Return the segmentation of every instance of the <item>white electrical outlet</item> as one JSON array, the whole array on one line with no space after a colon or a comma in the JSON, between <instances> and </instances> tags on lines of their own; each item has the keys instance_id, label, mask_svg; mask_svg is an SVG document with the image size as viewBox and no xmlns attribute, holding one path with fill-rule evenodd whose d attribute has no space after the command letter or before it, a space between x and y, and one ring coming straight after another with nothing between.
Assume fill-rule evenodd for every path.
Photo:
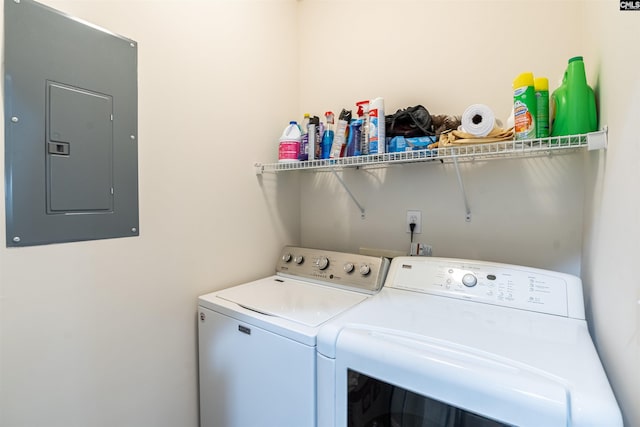
<instances>
[{"instance_id":1,"label":"white electrical outlet","mask_svg":"<svg viewBox=\"0 0 640 427\"><path fill-rule=\"evenodd\" d=\"M409 210L406 216L406 232L411 234L410 224L415 222L414 234L419 234L422 232L421 221L421 211L417 211Z\"/></svg>"}]
</instances>

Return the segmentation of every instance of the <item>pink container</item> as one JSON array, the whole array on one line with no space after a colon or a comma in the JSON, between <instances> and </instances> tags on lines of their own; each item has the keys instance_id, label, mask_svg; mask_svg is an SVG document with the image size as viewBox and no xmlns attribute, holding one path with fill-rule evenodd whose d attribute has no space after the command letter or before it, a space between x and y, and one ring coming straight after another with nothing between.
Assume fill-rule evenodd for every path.
<instances>
[{"instance_id":1,"label":"pink container","mask_svg":"<svg viewBox=\"0 0 640 427\"><path fill-rule=\"evenodd\" d=\"M279 162L299 162L301 135L301 131L296 121L291 121L290 123L284 131L280 139L278 156Z\"/></svg>"}]
</instances>

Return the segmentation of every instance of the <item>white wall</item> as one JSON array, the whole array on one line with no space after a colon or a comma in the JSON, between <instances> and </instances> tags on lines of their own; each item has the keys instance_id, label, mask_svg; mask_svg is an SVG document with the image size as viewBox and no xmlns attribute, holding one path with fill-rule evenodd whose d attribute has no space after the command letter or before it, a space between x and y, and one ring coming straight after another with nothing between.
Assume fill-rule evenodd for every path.
<instances>
[{"instance_id":1,"label":"white wall","mask_svg":"<svg viewBox=\"0 0 640 427\"><path fill-rule=\"evenodd\" d=\"M640 426L640 282L637 271L640 249L640 194L636 187L640 179L640 139L636 128L640 114L640 39L640 17L637 12L620 12L617 1L588 2L585 24L588 45L594 58L591 71L599 98L601 121L609 125L609 146L606 152L589 154L586 159L587 188L583 267L583 278L587 291L587 306L592 334L625 417L625 426Z\"/></svg>"},{"instance_id":2,"label":"white wall","mask_svg":"<svg viewBox=\"0 0 640 427\"><path fill-rule=\"evenodd\" d=\"M14 249L0 248L0 426L5 427L197 427L196 296L210 291L270 274L281 245L299 241L297 185L293 177L254 176L253 161L274 158L281 128L297 110L298 92L296 3L292 1L61 1L49 0L44 3L136 40L139 44L139 151L140 237ZM4 224L4 196L0 202L0 223ZM5 226L1 226L0 241L5 241Z\"/></svg>"}]
</instances>

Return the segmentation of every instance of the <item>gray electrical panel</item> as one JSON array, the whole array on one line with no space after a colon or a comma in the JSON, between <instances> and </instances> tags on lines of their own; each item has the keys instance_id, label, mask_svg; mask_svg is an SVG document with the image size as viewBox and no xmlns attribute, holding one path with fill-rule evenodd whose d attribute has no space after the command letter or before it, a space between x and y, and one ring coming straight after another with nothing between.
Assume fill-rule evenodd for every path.
<instances>
[{"instance_id":1,"label":"gray electrical panel","mask_svg":"<svg viewBox=\"0 0 640 427\"><path fill-rule=\"evenodd\" d=\"M139 235L138 213L137 130L137 43L71 17L31 0L4 0L5 124L5 177L7 246L23 246Z\"/></svg>"}]
</instances>

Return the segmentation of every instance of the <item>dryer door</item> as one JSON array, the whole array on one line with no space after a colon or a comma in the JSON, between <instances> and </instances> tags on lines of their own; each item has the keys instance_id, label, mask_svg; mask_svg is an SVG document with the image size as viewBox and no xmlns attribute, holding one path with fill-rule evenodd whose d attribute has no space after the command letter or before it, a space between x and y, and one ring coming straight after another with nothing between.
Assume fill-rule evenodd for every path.
<instances>
[{"instance_id":1,"label":"dryer door","mask_svg":"<svg viewBox=\"0 0 640 427\"><path fill-rule=\"evenodd\" d=\"M541 372L535 371L524 365L453 343L409 335L402 335L382 330L354 328L343 329L338 338L335 361L336 426L362 427L369 426L418 427L434 426L443 427L501 427L505 426L534 427L566 427L568 422L567 391L563 385Z\"/></svg>"}]
</instances>

